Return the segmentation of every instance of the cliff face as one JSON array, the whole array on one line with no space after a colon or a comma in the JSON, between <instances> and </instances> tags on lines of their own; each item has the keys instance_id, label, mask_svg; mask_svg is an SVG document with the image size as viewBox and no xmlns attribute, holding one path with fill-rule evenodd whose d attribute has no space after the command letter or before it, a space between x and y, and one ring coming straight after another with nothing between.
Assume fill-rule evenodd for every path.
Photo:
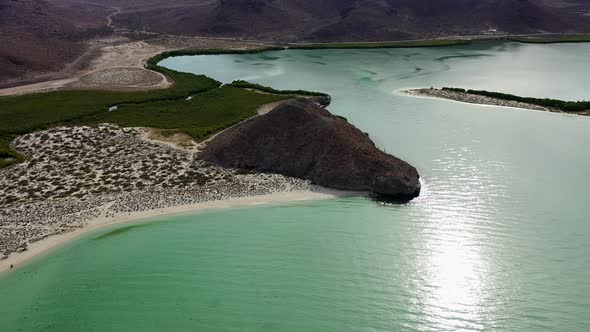
<instances>
[{"instance_id":1,"label":"cliff face","mask_svg":"<svg viewBox=\"0 0 590 332\"><path fill-rule=\"evenodd\" d=\"M420 191L419 175L416 169L404 161L380 151L367 135L340 117L336 116L309 100L301 99L282 104L267 114L250 119L220 134L207 144L200 156L203 160L225 167L247 169L265 172L272 172L310 180L316 184L334 189L368 191L396 198L409 199L416 197Z\"/></svg>"}]
</instances>

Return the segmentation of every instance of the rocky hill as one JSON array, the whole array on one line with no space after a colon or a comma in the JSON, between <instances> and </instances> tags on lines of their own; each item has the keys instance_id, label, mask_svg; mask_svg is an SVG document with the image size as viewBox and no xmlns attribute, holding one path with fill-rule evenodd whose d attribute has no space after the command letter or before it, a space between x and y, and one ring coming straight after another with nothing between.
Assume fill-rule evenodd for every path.
<instances>
[{"instance_id":1,"label":"rocky hill","mask_svg":"<svg viewBox=\"0 0 590 332\"><path fill-rule=\"evenodd\" d=\"M213 139L200 154L200 158L213 164L225 167L277 173L310 180L315 184L336 189L363 191L369 191L392 198L411 199L419 195L420 189L419 175L416 169L407 163L378 149L368 136L341 117L336 116L312 101L305 99L301 99L284 103L267 114L253 118L223 132Z\"/></svg>"}]
</instances>

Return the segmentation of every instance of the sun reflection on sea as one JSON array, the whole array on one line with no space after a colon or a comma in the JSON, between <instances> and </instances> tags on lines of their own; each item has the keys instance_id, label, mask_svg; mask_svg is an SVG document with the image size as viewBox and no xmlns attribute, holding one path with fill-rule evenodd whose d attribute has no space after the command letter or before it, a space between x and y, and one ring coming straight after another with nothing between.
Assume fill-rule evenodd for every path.
<instances>
[{"instance_id":1,"label":"sun reflection on sea","mask_svg":"<svg viewBox=\"0 0 590 332\"><path fill-rule=\"evenodd\" d=\"M479 309L483 307L483 296L486 288L485 271L485 264L477 250L467 244L465 239L455 239L450 241L438 241L430 244L432 254L425 263L429 269L425 275L425 281L428 286L428 291L424 298L431 316L437 320L433 324L441 328L451 328L455 330L468 329L477 329L479 326L473 326L475 322L481 322L483 317ZM463 327L456 325L459 320L465 322ZM470 237L465 232L463 236Z\"/></svg>"},{"instance_id":2,"label":"sun reflection on sea","mask_svg":"<svg viewBox=\"0 0 590 332\"><path fill-rule=\"evenodd\" d=\"M448 149L445 157L439 160L439 167L456 174L455 183L462 188L462 192L439 186L435 186L426 179L423 194L415 203L426 207L426 224L421 235L422 251L427 254L417 258L417 272L421 281L418 285L417 294L421 301L417 304L426 314L425 330L441 330L464 331L482 330L494 320L494 309L489 300L495 290L494 278L488 265L492 254L489 250L490 236L485 230L485 225L494 219L494 211L479 208L490 204L489 186L493 183L489 169L505 167L503 165L481 160L473 165L465 165L463 156L470 153L468 148ZM502 195L503 188L492 188L498 195Z\"/></svg>"}]
</instances>

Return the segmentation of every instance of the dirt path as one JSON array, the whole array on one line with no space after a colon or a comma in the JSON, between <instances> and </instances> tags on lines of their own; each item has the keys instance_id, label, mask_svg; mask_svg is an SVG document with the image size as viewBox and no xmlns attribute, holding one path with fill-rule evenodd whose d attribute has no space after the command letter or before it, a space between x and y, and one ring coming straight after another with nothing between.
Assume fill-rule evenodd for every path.
<instances>
[{"instance_id":1,"label":"dirt path","mask_svg":"<svg viewBox=\"0 0 590 332\"><path fill-rule=\"evenodd\" d=\"M280 105L286 102L288 102L293 100L295 99L286 99L288 100L284 100L270 103L265 104L261 106L257 109L257 114L260 115L264 115L268 113Z\"/></svg>"},{"instance_id":2,"label":"dirt path","mask_svg":"<svg viewBox=\"0 0 590 332\"><path fill-rule=\"evenodd\" d=\"M107 18L107 27L114 28L113 23L113 17L117 15L121 12L121 9L117 7L110 7L115 10L114 11L114 12L108 15Z\"/></svg>"},{"instance_id":3,"label":"dirt path","mask_svg":"<svg viewBox=\"0 0 590 332\"><path fill-rule=\"evenodd\" d=\"M126 88L131 90L135 88L148 89L164 88L172 85L164 75L144 69L143 65L150 57L166 50L167 48L139 42L123 43L125 39L113 38L112 40L94 41L89 47L84 54L59 72L38 76L32 81L38 81L13 87L0 89L0 96L52 91L57 89L69 87L74 88L89 88L110 89ZM130 67L138 69L136 80L131 77L117 78L113 77L113 82L105 82L101 85L91 84L84 84L84 81L97 81L92 76L104 76L101 71L117 69L123 67ZM143 71L151 73L158 77L158 81L146 86L144 81L145 75L139 73ZM124 81L129 82L126 86L122 86L115 81ZM121 75L130 76L130 71L120 71Z\"/></svg>"},{"instance_id":4,"label":"dirt path","mask_svg":"<svg viewBox=\"0 0 590 332\"><path fill-rule=\"evenodd\" d=\"M150 58L162 52L181 49L201 49L214 48L239 49L258 48L263 44L220 39L191 37L163 36L141 40L132 40L122 36L114 35L107 38L90 42L90 46L83 56L68 65L62 71L36 77L34 81L25 82L21 85L8 88L0 89L0 96L45 92L60 89L146 90L167 88L172 84L165 75L144 68L146 61Z\"/></svg>"},{"instance_id":5,"label":"dirt path","mask_svg":"<svg viewBox=\"0 0 590 332\"><path fill-rule=\"evenodd\" d=\"M128 11L117 7L86 1L81 1L78 3L104 7L112 10L105 18L107 27L113 29L114 33L109 36L88 41L86 50L76 59L57 72L43 74L35 77L13 82L5 82L3 89L0 83L0 96L44 92L62 89L150 90L167 88L173 84L165 75L144 68L148 59L162 52L183 49L243 49L269 46L256 42L250 42L227 38L190 37L160 34L121 28L114 25L114 16ZM204 5L211 2L203 2L194 6Z\"/></svg>"}]
</instances>

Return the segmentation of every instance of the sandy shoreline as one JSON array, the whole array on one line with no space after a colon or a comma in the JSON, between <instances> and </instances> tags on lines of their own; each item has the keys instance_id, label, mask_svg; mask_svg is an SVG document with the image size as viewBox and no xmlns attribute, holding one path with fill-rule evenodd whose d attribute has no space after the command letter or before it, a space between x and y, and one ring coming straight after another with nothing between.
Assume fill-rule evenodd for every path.
<instances>
[{"instance_id":1,"label":"sandy shoreline","mask_svg":"<svg viewBox=\"0 0 590 332\"><path fill-rule=\"evenodd\" d=\"M200 145L180 137L164 142L157 141L157 133L143 128L121 128L108 125L101 125L94 127L59 127L20 136L11 143L13 148L27 157L25 161L0 171L0 270L53 247L55 243L90 229L115 222L143 219L166 214L198 211L205 209L333 197L345 194L341 192L327 191L304 180L273 174L221 168L201 161L198 157Z\"/></svg>"},{"instance_id":2,"label":"sandy shoreline","mask_svg":"<svg viewBox=\"0 0 590 332\"><path fill-rule=\"evenodd\" d=\"M42 256L63 245L86 234L115 225L136 222L145 222L160 217L168 217L176 215L191 214L213 210L219 210L229 208L253 206L271 204L288 203L313 200L330 199L341 197L362 195L363 193L334 190L320 188L312 191L302 191L280 192L263 195L232 198L191 204L130 213L123 213L108 218L100 217L90 222L85 226L71 232L52 236L29 245L27 251L10 255L6 260L0 261L0 275L9 272L12 264L15 270L21 265Z\"/></svg>"},{"instance_id":3,"label":"sandy shoreline","mask_svg":"<svg viewBox=\"0 0 590 332\"><path fill-rule=\"evenodd\" d=\"M481 97L491 99L498 102L487 102L483 100L479 101L471 100L459 96L443 95L441 90L435 89L413 88L410 89L403 89L395 91L398 94L417 98L441 100L452 102L490 107L496 107L535 111L549 111L548 109L535 105L528 104L524 105L513 105L508 102L493 98ZM530 105L530 107L526 106Z\"/></svg>"},{"instance_id":4,"label":"sandy shoreline","mask_svg":"<svg viewBox=\"0 0 590 332\"><path fill-rule=\"evenodd\" d=\"M585 116L589 115L588 112L572 112L568 113L558 109L550 108L532 104L483 96L431 88L407 88L405 89L397 90L395 93L406 96L419 98L443 100L454 102L491 107L497 107L533 111L548 112L569 115L580 115Z\"/></svg>"}]
</instances>

